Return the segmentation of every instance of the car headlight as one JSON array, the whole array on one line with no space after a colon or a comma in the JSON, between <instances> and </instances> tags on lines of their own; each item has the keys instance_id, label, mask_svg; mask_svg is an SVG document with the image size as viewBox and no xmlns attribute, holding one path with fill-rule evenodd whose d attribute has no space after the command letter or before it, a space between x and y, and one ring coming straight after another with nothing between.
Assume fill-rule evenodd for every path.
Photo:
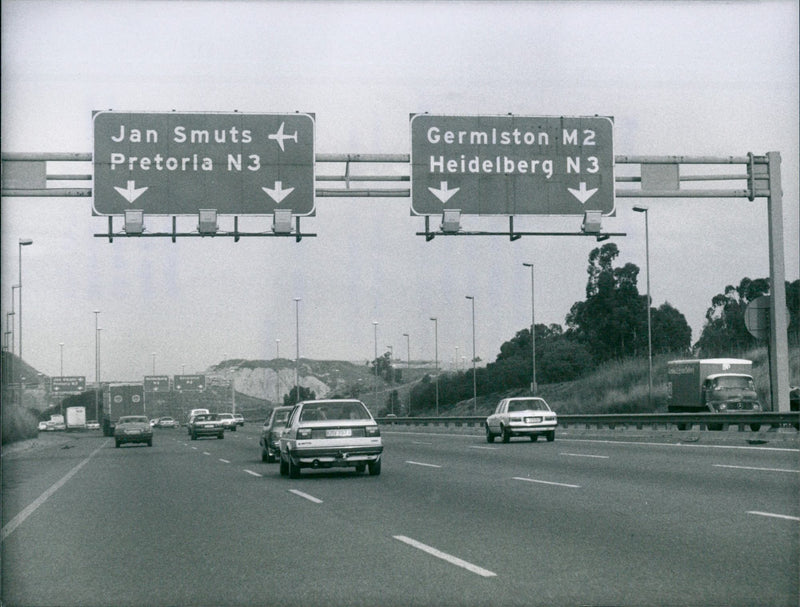
<instances>
[{"instance_id":1,"label":"car headlight","mask_svg":"<svg viewBox=\"0 0 800 607\"><path fill-rule=\"evenodd\" d=\"M723 403L720 403L718 409L720 410L718 411L723 411L727 410L727 404Z\"/></svg>"},{"instance_id":2,"label":"car headlight","mask_svg":"<svg viewBox=\"0 0 800 607\"><path fill-rule=\"evenodd\" d=\"M761 411L762 409L761 405L758 403L754 403L753 406L753 411Z\"/></svg>"}]
</instances>

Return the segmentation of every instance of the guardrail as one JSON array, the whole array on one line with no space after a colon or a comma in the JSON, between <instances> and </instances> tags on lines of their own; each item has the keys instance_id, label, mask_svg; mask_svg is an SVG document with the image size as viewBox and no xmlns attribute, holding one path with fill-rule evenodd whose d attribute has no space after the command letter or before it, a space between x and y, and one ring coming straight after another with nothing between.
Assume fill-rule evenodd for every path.
<instances>
[{"instance_id":1,"label":"guardrail","mask_svg":"<svg viewBox=\"0 0 800 607\"><path fill-rule=\"evenodd\" d=\"M571 426L606 427L613 429L619 426L632 426L640 429L645 426L658 427L669 427L676 426L680 429L693 429L695 425L703 429L720 430L730 426L739 426L740 431L751 430L759 430L763 425L775 429L788 425L800 431L800 412L762 412L760 413L676 413L628 414L570 414L558 415L559 427L564 428ZM431 425L483 427L487 416L454 416L452 417L380 417L375 419L380 425L391 425L431 426Z\"/></svg>"}]
</instances>

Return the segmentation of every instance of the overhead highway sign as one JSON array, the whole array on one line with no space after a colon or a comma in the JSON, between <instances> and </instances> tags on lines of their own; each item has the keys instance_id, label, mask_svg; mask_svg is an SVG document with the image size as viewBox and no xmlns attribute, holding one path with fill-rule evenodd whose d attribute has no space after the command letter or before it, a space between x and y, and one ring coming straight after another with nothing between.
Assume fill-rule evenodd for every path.
<instances>
[{"instance_id":1,"label":"overhead highway sign","mask_svg":"<svg viewBox=\"0 0 800 607\"><path fill-rule=\"evenodd\" d=\"M600 210L605 216L614 212L613 120L609 117L541 117L512 115L500 116L450 116L419 114L411 117L411 146L412 212L420 215L441 214L445 208L461 210L462 214L507 215L532 214L559 215L580 215L589 210Z\"/></svg>"},{"instance_id":2,"label":"overhead highway sign","mask_svg":"<svg viewBox=\"0 0 800 607\"><path fill-rule=\"evenodd\" d=\"M51 378L51 391L54 392L75 393L85 391L85 376L60 376Z\"/></svg>"},{"instance_id":3,"label":"overhead highway sign","mask_svg":"<svg viewBox=\"0 0 800 607\"><path fill-rule=\"evenodd\" d=\"M293 215L310 215L314 213L314 117L309 114L187 113L140 113L101 111L94 115L94 156L93 213L100 215L123 215L126 210L141 209L145 214L162 215L197 214L200 209L214 209L221 214L269 215L277 209L291 209Z\"/></svg>"}]
</instances>

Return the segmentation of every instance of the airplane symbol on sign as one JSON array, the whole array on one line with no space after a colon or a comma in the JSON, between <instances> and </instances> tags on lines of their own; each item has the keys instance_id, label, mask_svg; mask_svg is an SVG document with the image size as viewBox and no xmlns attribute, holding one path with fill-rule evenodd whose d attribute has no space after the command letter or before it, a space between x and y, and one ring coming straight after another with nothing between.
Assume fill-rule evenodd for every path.
<instances>
[{"instance_id":1,"label":"airplane symbol on sign","mask_svg":"<svg viewBox=\"0 0 800 607\"><path fill-rule=\"evenodd\" d=\"M282 122L277 132L273 134L268 134L268 139L272 140L276 140L282 151L284 151L284 140L288 139L292 139L297 144L297 131L292 135L284 135L284 127L286 123Z\"/></svg>"}]
</instances>

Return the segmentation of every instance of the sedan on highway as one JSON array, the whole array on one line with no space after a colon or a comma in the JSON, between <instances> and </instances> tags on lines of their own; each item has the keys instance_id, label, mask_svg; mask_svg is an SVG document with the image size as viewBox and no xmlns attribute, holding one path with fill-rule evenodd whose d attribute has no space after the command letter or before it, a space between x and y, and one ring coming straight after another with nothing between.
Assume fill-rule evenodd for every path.
<instances>
[{"instance_id":1,"label":"sedan on highway","mask_svg":"<svg viewBox=\"0 0 800 607\"><path fill-rule=\"evenodd\" d=\"M152 447L153 431L147 416L124 416L119 418L115 426L114 431L115 446L118 448L123 444L128 443L146 443L148 447Z\"/></svg>"},{"instance_id":2,"label":"sedan on highway","mask_svg":"<svg viewBox=\"0 0 800 607\"><path fill-rule=\"evenodd\" d=\"M223 413L218 414L220 420L225 430L230 430L237 431L237 423L235 418L232 413Z\"/></svg>"},{"instance_id":3,"label":"sedan on highway","mask_svg":"<svg viewBox=\"0 0 800 607\"><path fill-rule=\"evenodd\" d=\"M171 428L175 429L179 426L178 422L172 417L160 417L156 425L156 426L160 428Z\"/></svg>"},{"instance_id":4,"label":"sedan on highway","mask_svg":"<svg viewBox=\"0 0 800 607\"><path fill-rule=\"evenodd\" d=\"M290 414L293 408L292 406L282 406L273 408L270 416L262 428L259 442L261 449L262 462L273 463L278 460L280 452L280 436L285 428Z\"/></svg>"},{"instance_id":5,"label":"sedan on highway","mask_svg":"<svg viewBox=\"0 0 800 607\"><path fill-rule=\"evenodd\" d=\"M298 478L302 468L354 467L359 474L369 468L369 475L379 475L381 471L381 461L383 446L378 425L365 405L360 400L333 399L304 401L297 404L291 412L287 426L280 439L280 474L292 478Z\"/></svg>"},{"instance_id":6,"label":"sedan on highway","mask_svg":"<svg viewBox=\"0 0 800 607\"><path fill-rule=\"evenodd\" d=\"M217 413L202 413L193 416L188 425L188 432L192 440L197 440L198 437L209 436L215 436L219 439L224 439L224 426Z\"/></svg>"},{"instance_id":7,"label":"sedan on highway","mask_svg":"<svg viewBox=\"0 0 800 607\"><path fill-rule=\"evenodd\" d=\"M507 444L512 436L528 436L532 441L536 441L540 435L545 435L548 441L555 441L555 429L558 423L556 413L552 411L544 399L537 397L514 397L504 399L499 402L494 413L487 418L485 428L487 442L492 443L497 436L501 437L503 442Z\"/></svg>"}]
</instances>

